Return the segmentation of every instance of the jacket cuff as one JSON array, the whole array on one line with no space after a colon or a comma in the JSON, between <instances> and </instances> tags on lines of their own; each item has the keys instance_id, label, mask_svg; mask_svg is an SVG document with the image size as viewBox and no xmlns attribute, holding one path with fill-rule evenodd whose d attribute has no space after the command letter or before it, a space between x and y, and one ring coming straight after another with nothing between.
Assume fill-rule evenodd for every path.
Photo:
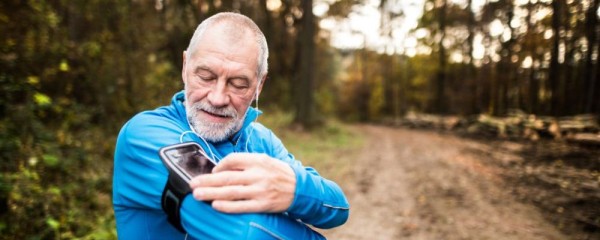
<instances>
[{"instance_id":1,"label":"jacket cuff","mask_svg":"<svg viewBox=\"0 0 600 240\"><path fill-rule=\"evenodd\" d=\"M292 217L319 228L331 228L341 225L346 222L349 212L349 205L344 194L339 186L333 182L320 176L315 172L312 174L308 170L301 166L291 165L296 175L296 187L294 199L287 212Z\"/></svg>"}]
</instances>

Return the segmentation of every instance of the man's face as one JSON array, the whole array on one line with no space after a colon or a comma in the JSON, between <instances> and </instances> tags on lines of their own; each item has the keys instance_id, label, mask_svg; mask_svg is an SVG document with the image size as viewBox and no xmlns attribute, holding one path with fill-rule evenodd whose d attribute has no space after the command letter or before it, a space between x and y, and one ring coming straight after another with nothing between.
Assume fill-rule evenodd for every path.
<instances>
[{"instance_id":1,"label":"man's face","mask_svg":"<svg viewBox=\"0 0 600 240\"><path fill-rule=\"evenodd\" d=\"M221 141L231 136L241 129L246 112L254 97L260 90L256 74L258 54L258 47L251 33L242 34L242 38L234 39L222 37L229 33L220 26L214 26L207 29L192 54L188 56L184 55L184 63L182 75L185 86L185 103L188 120L197 134L209 141Z\"/></svg>"}]
</instances>

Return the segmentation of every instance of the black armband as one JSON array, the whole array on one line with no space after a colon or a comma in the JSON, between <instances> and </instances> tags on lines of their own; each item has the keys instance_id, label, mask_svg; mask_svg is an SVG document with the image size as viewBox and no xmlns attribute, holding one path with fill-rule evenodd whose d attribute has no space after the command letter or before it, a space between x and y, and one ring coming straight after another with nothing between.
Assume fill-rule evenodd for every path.
<instances>
[{"instance_id":1,"label":"black armband","mask_svg":"<svg viewBox=\"0 0 600 240\"><path fill-rule=\"evenodd\" d=\"M167 167L169 175L161 199L161 206L163 210L167 215L168 221L176 228L183 233L187 232L182 228L180 213L180 209L186 195L192 191L189 185L189 181L194 177L203 174L211 173L215 165L214 161L207 157L199 144L192 142L187 142L164 147L159 150L159 154L165 166Z\"/></svg>"},{"instance_id":2,"label":"black armband","mask_svg":"<svg viewBox=\"0 0 600 240\"><path fill-rule=\"evenodd\" d=\"M187 194L191 192L191 190L186 182L175 174L169 173L168 180L164 188L161 199L161 204L163 211L167 214L167 218L169 222L177 229L182 233L186 233L181 223L180 210L183 201Z\"/></svg>"}]
</instances>

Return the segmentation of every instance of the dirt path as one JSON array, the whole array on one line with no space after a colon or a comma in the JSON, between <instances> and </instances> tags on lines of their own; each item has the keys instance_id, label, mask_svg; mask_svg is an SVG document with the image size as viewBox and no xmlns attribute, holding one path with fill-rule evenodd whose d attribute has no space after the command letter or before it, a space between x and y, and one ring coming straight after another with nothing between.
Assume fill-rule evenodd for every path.
<instances>
[{"instance_id":1,"label":"dirt path","mask_svg":"<svg viewBox=\"0 0 600 240\"><path fill-rule=\"evenodd\" d=\"M485 157L472 149L493 148L477 142L446 135L422 131L371 126L358 126L356 130L365 135L365 148L349 153L344 158L354 159L355 164L350 175L341 184L349 199L351 206L350 219L343 227L322 232L329 239L569 239L544 219L535 207L518 202L503 185L504 183L499 176L500 169L489 161L510 161L510 156L501 156L496 159Z\"/></svg>"}]
</instances>

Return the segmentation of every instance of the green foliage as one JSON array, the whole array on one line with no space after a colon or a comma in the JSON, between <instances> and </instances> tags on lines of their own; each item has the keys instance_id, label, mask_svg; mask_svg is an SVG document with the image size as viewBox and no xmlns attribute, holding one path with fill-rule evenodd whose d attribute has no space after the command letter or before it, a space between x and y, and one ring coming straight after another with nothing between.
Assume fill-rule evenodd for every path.
<instances>
[{"instance_id":1,"label":"green foliage","mask_svg":"<svg viewBox=\"0 0 600 240\"><path fill-rule=\"evenodd\" d=\"M380 119L382 112L381 112L383 107L385 103L384 93L383 80L381 76L376 76L373 80L372 86L369 88L371 88L371 92L368 104L369 113L369 117L373 119Z\"/></svg>"},{"instance_id":2,"label":"green foliage","mask_svg":"<svg viewBox=\"0 0 600 240\"><path fill-rule=\"evenodd\" d=\"M116 134L124 119L146 103L156 106L159 98L164 104L180 85L177 80L167 81L178 75L176 69L162 57L157 57L152 61L131 61L126 64L123 60L131 59L137 53L120 42L124 36L131 40L148 37L143 35L129 36L129 29L122 27L127 20L122 16L136 13L124 3L116 10L104 8L115 3L97 0L81 4L70 4L63 1L3 1L0 5L0 31L4 34L0 45L0 141L0 239L115 239L116 235L110 197L111 187L112 156ZM139 46L148 54L154 46ZM136 85L126 79L133 81L138 78ZM99 9L107 9L107 12L96 11Z\"/></svg>"},{"instance_id":3,"label":"green foliage","mask_svg":"<svg viewBox=\"0 0 600 240\"><path fill-rule=\"evenodd\" d=\"M11 159L1 163L2 175L0 182L0 199L5 207L0 222L2 236L9 236L14 239L30 238L51 239L67 239L84 236L94 229L98 229L97 218L111 215L108 179L110 172L110 159L105 158L112 153L112 147L96 143L96 139L114 139L98 129L91 129L86 133L66 133L62 131L54 132L42 123L40 115L33 115L25 122L25 127L31 127L29 131L13 119L5 119L0 123L2 140L0 144L4 159ZM16 131L24 135L13 135ZM103 230L111 230L112 226ZM96 136L91 139L89 135Z\"/></svg>"},{"instance_id":4,"label":"green foliage","mask_svg":"<svg viewBox=\"0 0 600 240\"><path fill-rule=\"evenodd\" d=\"M315 75L315 94L314 94L317 111L320 115L322 119L316 119L322 121L327 118L335 116L337 112L336 106L339 101L335 85L335 80L340 71L340 63L341 59L339 54L327 44L329 43L322 41L317 43L317 50L316 54L315 65L319 66Z\"/></svg>"}]
</instances>

